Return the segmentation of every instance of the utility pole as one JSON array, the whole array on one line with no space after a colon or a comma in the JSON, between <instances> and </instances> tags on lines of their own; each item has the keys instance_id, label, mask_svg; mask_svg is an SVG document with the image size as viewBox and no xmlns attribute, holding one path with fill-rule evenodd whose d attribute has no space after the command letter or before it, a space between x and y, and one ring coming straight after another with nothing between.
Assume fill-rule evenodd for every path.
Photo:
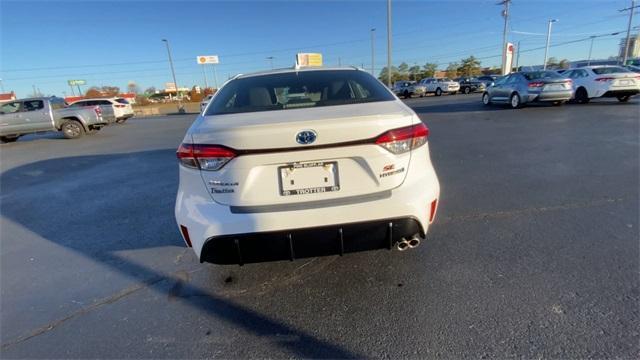
<instances>
[{"instance_id":1,"label":"utility pole","mask_svg":"<svg viewBox=\"0 0 640 360\"><path fill-rule=\"evenodd\" d=\"M520 41L518 41L517 46L517 50L516 48L517 54L516 59L516 63L515 65L516 71L520 71L518 69L519 65L520 51Z\"/></svg>"},{"instance_id":2,"label":"utility pole","mask_svg":"<svg viewBox=\"0 0 640 360\"><path fill-rule=\"evenodd\" d=\"M508 19L509 17L509 7L511 0L503 0L499 2L498 1L497 5L503 5L504 7L502 14L504 18L503 38L502 47L502 74L504 75L508 73L506 68L507 64L506 58L507 46Z\"/></svg>"},{"instance_id":3,"label":"utility pole","mask_svg":"<svg viewBox=\"0 0 640 360\"><path fill-rule=\"evenodd\" d=\"M214 80L215 88L218 89L218 83L217 72L215 64L212 64L214 76Z\"/></svg>"},{"instance_id":4,"label":"utility pole","mask_svg":"<svg viewBox=\"0 0 640 360\"><path fill-rule=\"evenodd\" d=\"M592 55L592 51L594 42L594 40L596 37L597 36L594 35L590 36L591 40L591 41L588 58L587 62L587 66L590 66L591 59Z\"/></svg>"},{"instance_id":5,"label":"utility pole","mask_svg":"<svg viewBox=\"0 0 640 360\"><path fill-rule=\"evenodd\" d=\"M37 97L38 95L36 91L36 86L34 85L32 85L33 91L33 97Z\"/></svg>"},{"instance_id":6,"label":"utility pole","mask_svg":"<svg viewBox=\"0 0 640 360\"><path fill-rule=\"evenodd\" d=\"M626 38L622 65L626 65L630 43L630 33L633 17L634 9L640 6L636 5L635 4L635 0L632 0L631 7L619 10L619 12L629 11L629 18Z\"/></svg>"},{"instance_id":7,"label":"utility pole","mask_svg":"<svg viewBox=\"0 0 640 360\"><path fill-rule=\"evenodd\" d=\"M267 61L268 59L270 63L270 68L273 69L274 67L273 68L273 63L274 57L272 56L266 57Z\"/></svg>"},{"instance_id":8,"label":"utility pole","mask_svg":"<svg viewBox=\"0 0 640 360\"><path fill-rule=\"evenodd\" d=\"M375 59L375 48L374 46L375 42L374 37L375 39L375 33L376 29L374 28L373 27L370 31L371 35L371 75L375 77Z\"/></svg>"},{"instance_id":9,"label":"utility pole","mask_svg":"<svg viewBox=\"0 0 640 360\"><path fill-rule=\"evenodd\" d=\"M552 25L553 23L559 21L556 19L552 19L548 20L548 27L546 44L545 49L544 57L543 70L546 70L547 66L547 59L550 42L551 31Z\"/></svg>"},{"instance_id":10,"label":"utility pole","mask_svg":"<svg viewBox=\"0 0 640 360\"><path fill-rule=\"evenodd\" d=\"M343 66L341 64L341 57L338 57L338 67L339 67Z\"/></svg>"},{"instance_id":11,"label":"utility pole","mask_svg":"<svg viewBox=\"0 0 640 360\"><path fill-rule=\"evenodd\" d=\"M391 0L387 0L387 74L387 84L389 88L391 87L392 77L391 71L392 67L392 45L391 34L392 30L391 9Z\"/></svg>"},{"instance_id":12,"label":"utility pole","mask_svg":"<svg viewBox=\"0 0 640 360\"><path fill-rule=\"evenodd\" d=\"M180 113L184 113L185 111L183 105L182 107L182 102L179 96L179 87L176 79L174 67L168 40L166 39L162 39L163 43L164 41L166 46L169 61L172 73L172 76L174 81L174 85L176 89L176 96L178 99L178 112Z\"/></svg>"}]
</instances>

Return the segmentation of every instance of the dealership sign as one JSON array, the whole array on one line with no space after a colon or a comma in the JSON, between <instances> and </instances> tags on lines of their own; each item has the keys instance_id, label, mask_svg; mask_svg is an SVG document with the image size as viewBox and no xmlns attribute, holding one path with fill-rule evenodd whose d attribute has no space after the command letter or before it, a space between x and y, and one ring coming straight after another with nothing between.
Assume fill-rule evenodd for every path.
<instances>
[{"instance_id":1,"label":"dealership sign","mask_svg":"<svg viewBox=\"0 0 640 360\"><path fill-rule=\"evenodd\" d=\"M511 72L513 64L514 45L511 43L507 43L506 46L505 57L506 55L505 62L504 73L501 75L506 75Z\"/></svg>"},{"instance_id":2,"label":"dealership sign","mask_svg":"<svg viewBox=\"0 0 640 360\"><path fill-rule=\"evenodd\" d=\"M72 86L81 85L85 85L86 83L86 81L84 80L68 80L68 85Z\"/></svg>"},{"instance_id":3,"label":"dealership sign","mask_svg":"<svg viewBox=\"0 0 640 360\"><path fill-rule=\"evenodd\" d=\"M219 63L219 59L217 55L205 55L201 56L197 56L197 63L200 64L217 64Z\"/></svg>"}]
</instances>

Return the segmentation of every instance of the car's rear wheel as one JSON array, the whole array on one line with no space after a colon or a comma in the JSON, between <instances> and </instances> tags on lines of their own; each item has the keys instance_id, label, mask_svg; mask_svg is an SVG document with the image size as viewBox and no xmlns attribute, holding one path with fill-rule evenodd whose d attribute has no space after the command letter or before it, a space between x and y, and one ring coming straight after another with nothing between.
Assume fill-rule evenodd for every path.
<instances>
[{"instance_id":1,"label":"car's rear wheel","mask_svg":"<svg viewBox=\"0 0 640 360\"><path fill-rule=\"evenodd\" d=\"M575 98L577 102L581 104L585 104L589 102L590 98L589 100L588 94L585 88L581 87L576 90Z\"/></svg>"},{"instance_id":2,"label":"car's rear wheel","mask_svg":"<svg viewBox=\"0 0 640 360\"><path fill-rule=\"evenodd\" d=\"M516 109L520 107L521 105L521 101L520 97L518 93L514 93L511 95L510 102L510 106L512 109Z\"/></svg>"},{"instance_id":3,"label":"car's rear wheel","mask_svg":"<svg viewBox=\"0 0 640 360\"><path fill-rule=\"evenodd\" d=\"M63 133L64 137L68 139L72 139L81 137L84 133L84 129L82 125L79 121L73 120L68 120L63 123L61 128Z\"/></svg>"},{"instance_id":4,"label":"car's rear wheel","mask_svg":"<svg viewBox=\"0 0 640 360\"><path fill-rule=\"evenodd\" d=\"M617 96L618 101L621 102L628 102L628 100L629 100L631 96L629 95L623 95L621 96Z\"/></svg>"},{"instance_id":5,"label":"car's rear wheel","mask_svg":"<svg viewBox=\"0 0 640 360\"><path fill-rule=\"evenodd\" d=\"M465 87L464 90L464 94L469 94L471 91L469 87Z\"/></svg>"},{"instance_id":6,"label":"car's rear wheel","mask_svg":"<svg viewBox=\"0 0 640 360\"><path fill-rule=\"evenodd\" d=\"M483 104L487 106L491 104L490 94L489 96L489 94L485 92L482 96L482 100Z\"/></svg>"},{"instance_id":7,"label":"car's rear wheel","mask_svg":"<svg viewBox=\"0 0 640 360\"><path fill-rule=\"evenodd\" d=\"M439 88L437 88L435 92L435 96L441 96L442 94L442 90Z\"/></svg>"},{"instance_id":8,"label":"car's rear wheel","mask_svg":"<svg viewBox=\"0 0 640 360\"><path fill-rule=\"evenodd\" d=\"M15 136L0 136L0 141L3 143L8 143L17 141L17 140L19 137L19 135Z\"/></svg>"}]
</instances>

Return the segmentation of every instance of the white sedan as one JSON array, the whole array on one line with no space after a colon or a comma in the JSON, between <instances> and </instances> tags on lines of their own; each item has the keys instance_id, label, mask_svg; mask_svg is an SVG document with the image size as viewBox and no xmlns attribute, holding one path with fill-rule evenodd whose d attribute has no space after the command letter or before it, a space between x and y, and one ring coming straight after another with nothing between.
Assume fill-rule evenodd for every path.
<instances>
[{"instance_id":1,"label":"white sedan","mask_svg":"<svg viewBox=\"0 0 640 360\"><path fill-rule=\"evenodd\" d=\"M615 97L621 102L625 102L629 100L631 96L640 93L640 75L618 66L588 66L565 71L562 75L571 79L573 83L574 95L576 101L580 103L588 103L592 98L605 97Z\"/></svg>"},{"instance_id":2,"label":"white sedan","mask_svg":"<svg viewBox=\"0 0 640 360\"><path fill-rule=\"evenodd\" d=\"M237 76L227 82L189 129L177 152L180 179L175 208L177 225L187 246L192 247L202 263L244 263L344 253L382 248L405 250L419 246L435 218L440 188L430 157L427 139L430 131L415 113L368 72L352 68L305 68L277 70Z\"/></svg>"}]
</instances>

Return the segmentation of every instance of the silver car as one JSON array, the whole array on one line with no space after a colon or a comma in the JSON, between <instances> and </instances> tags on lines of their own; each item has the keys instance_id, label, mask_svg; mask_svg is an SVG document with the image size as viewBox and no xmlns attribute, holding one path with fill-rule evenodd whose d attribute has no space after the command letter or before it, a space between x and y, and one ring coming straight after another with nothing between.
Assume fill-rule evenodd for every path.
<instances>
[{"instance_id":1,"label":"silver car","mask_svg":"<svg viewBox=\"0 0 640 360\"><path fill-rule=\"evenodd\" d=\"M527 71L521 72L513 73L499 79L492 85L487 88L482 97L482 102L486 105L493 103L505 103L509 104L511 108L518 108L525 104L535 102L550 102L556 105L560 105L571 99L573 94L572 85L572 81L554 71Z\"/></svg>"}]
</instances>

